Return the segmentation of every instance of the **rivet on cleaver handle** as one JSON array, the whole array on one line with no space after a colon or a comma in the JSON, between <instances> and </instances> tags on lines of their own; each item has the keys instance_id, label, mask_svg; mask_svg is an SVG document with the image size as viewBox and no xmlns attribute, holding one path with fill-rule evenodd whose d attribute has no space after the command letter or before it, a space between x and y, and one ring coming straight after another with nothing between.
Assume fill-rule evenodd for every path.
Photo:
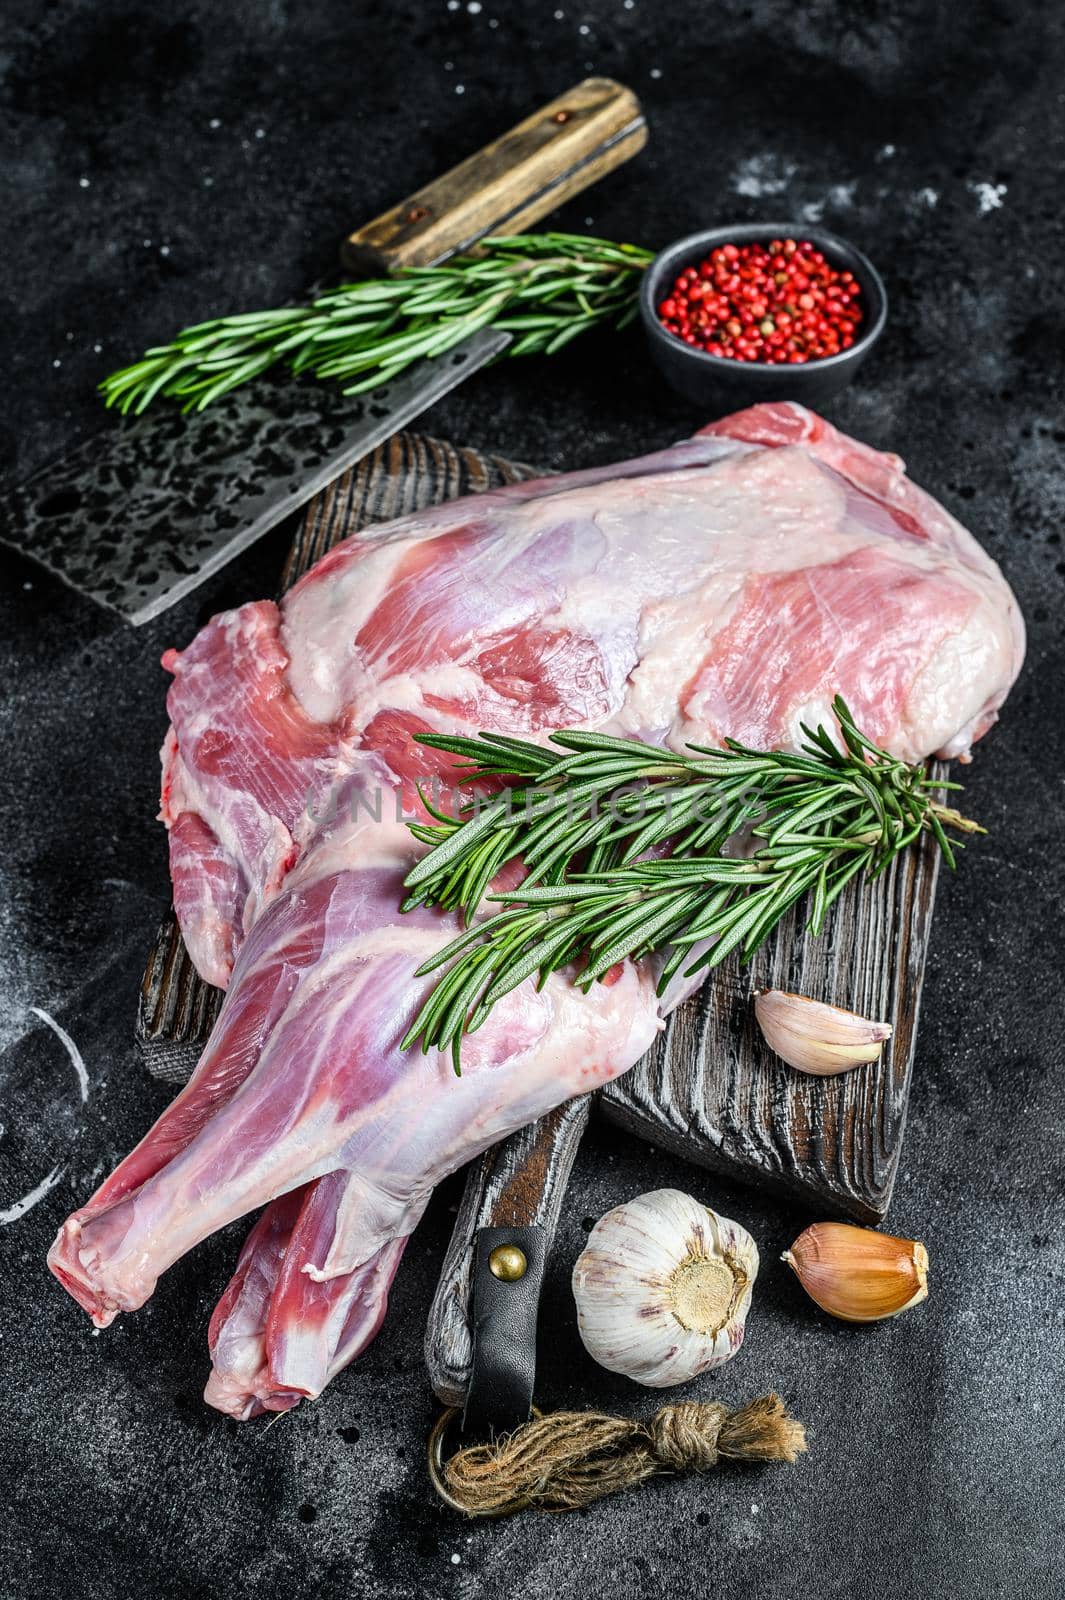
<instances>
[{"instance_id":1,"label":"rivet on cleaver handle","mask_svg":"<svg viewBox=\"0 0 1065 1600\"><path fill-rule=\"evenodd\" d=\"M550 1250L576 1154L589 1117L591 1097L586 1095L572 1100L485 1151L468 1169L466 1185L426 1326L425 1357L432 1388L444 1404L465 1405L473 1362L473 1266L478 1237L483 1229L538 1230L544 1258ZM492 1373L487 1373L487 1393L492 1394ZM497 1426L514 1419L500 1417Z\"/></svg>"},{"instance_id":2,"label":"rivet on cleaver handle","mask_svg":"<svg viewBox=\"0 0 1065 1600\"><path fill-rule=\"evenodd\" d=\"M423 361L375 391L359 397L345 396L338 387L301 381L262 384L226 396L201 413L186 415L166 405L140 419L115 424L113 432L89 442L12 491L0 511L0 537L41 562L62 580L137 624L145 623L199 585L344 470L361 459L506 348L510 335L486 328L444 357Z\"/></svg>"},{"instance_id":3,"label":"rivet on cleaver handle","mask_svg":"<svg viewBox=\"0 0 1065 1600\"><path fill-rule=\"evenodd\" d=\"M351 270L382 273L400 267L429 265L468 248L490 233L513 234L524 230L636 154L648 140L647 124L633 91L612 80L598 77L582 81L473 155L348 238L341 253Z\"/></svg>"}]
</instances>

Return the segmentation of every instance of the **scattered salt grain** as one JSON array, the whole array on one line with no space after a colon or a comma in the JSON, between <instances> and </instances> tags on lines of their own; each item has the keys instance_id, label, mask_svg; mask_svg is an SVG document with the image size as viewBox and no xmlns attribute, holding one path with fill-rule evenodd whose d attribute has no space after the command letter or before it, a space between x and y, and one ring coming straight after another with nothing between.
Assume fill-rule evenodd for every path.
<instances>
[{"instance_id":1,"label":"scattered salt grain","mask_svg":"<svg viewBox=\"0 0 1065 1600\"><path fill-rule=\"evenodd\" d=\"M796 170L793 163L781 163L772 154L756 154L743 160L737 168L732 181L732 186L736 193L748 198L760 198L784 193Z\"/></svg>"},{"instance_id":2,"label":"scattered salt grain","mask_svg":"<svg viewBox=\"0 0 1065 1600\"><path fill-rule=\"evenodd\" d=\"M985 215L996 209L1002 208L1007 189L1007 184L994 184L984 181L982 182L969 182L968 187L977 199L980 214Z\"/></svg>"}]
</instances>

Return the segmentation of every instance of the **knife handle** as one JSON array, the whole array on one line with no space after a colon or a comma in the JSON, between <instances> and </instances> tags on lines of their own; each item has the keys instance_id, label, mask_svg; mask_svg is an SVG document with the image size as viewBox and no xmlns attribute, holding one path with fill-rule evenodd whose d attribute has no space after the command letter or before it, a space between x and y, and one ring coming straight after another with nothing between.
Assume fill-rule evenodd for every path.
<instances>
[{"instance_id":1,"label":"knife handle","mask_svg":"<svg viewBox=\"0 0 1065 1600\"><path fill-rule=\"evenodd\" d=\"M428 1318L425 1345L426 1364L435 1394L447 1405L464 1404L469 1387L473 1356L473 1267L478 1236L482 1229L537 1229L542 1257L550 1250L576 1154L589 1117L591 1095L573 1099L484 1152L468 1169L466 1184Z\"/></svg>"},{"instance_id":2,"label":"knife handle","mask_svg":"<svg viewBox=\"0 0 1065 1600\"><path fill-rule=\"evenodd\" d=\"M635 155L645 144L649 133L640 104L630 89L608 78L587 78L470 157L348 237L341 248L345 265L355 273L380 275L398 268L431 265L466 249L490 233L517 234Z\"/></svg>"}]
</instances>

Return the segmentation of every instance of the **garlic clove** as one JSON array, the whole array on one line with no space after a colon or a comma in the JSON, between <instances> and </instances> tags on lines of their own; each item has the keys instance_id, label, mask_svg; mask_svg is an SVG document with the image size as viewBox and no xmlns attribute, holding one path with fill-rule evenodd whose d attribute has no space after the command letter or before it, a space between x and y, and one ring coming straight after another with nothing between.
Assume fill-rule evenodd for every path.
<instances>
[{"instance_id":1,"label":"garlic clove","mask_svg":"<svg viewBox=\"0 0 1065 1600\"><path fill-rule=\"evenodd\" d=\"M924 1245L848 1224L827 1222L809 1226L780 1258L792 1267L808 1295L826 1312L848 1322L871 1322L893 1317L924 1300L927 1295L928 1254Z\"/></svg>"},{"instance_id":2,"label":"garlic clove","mask_svg":"<svg viewBox=\"0 0 1065 1600\"><path fill-rule=\"evenodd\" d=\"M581 1338L592 1357L603 1366L653 1388L679 1384L730 1359L741 1346L759 1262L756 1244L744 1228L677 1190L663 1188L614 1208L596 1223L572 1274Z\"/></svg>"},{"instance_id":3,"label":"garlic clove","mask_svg":"<svg viewBox=\"0 0 1065 1600\"><path fill-rule=\"evenodd\" d=\"M756 994L754 1003L756 1019L767 1043L776 1054L797 1070L814 1075L834 1075L879 1058L884 1043L893 1033L892 1024L863 1018L852 1012L782 990L773 989Z\"/></svg>"}]
</instances>

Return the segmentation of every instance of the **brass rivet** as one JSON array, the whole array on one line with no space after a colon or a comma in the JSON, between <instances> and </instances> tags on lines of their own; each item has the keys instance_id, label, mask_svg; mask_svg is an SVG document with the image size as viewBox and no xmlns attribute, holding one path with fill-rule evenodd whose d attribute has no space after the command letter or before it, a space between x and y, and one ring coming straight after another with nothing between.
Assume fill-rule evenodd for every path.
<instances>
[{"instance_id":1,"label":"brass rivet","mask_svg":"<svg viewBox=\"0 0 1065 1600\"><path fill-rule=\"evenodd\" d=\"M564 124L572 118L573 113L565 108L556 112L553 116L553 121L557 124Z\"/></svg>"},{"instance_id":2,"label":"brass rivet","mask_svg":"<svg viewBox=\"0 0 1065 1600\"><path fill-rule=\"evenodd\" d=\"M518 1246L511 1244L504 1244L493 1249L489 1256L489 1269L496 1278L506 1282L518 1281L524 1276L528 1265L526 1256Z\"/></svg>"},{"instance_id":3,"label":"brass rivet","mask_svg":"<svg viewBox=\"0 0 1065 1600\"><path fill-rule=\"evenodd\" d=\"M410 207L404 219L408 225L412 225L425 219L429 214L428 208L420 205Z\"/></svg>"}]
</instances>

